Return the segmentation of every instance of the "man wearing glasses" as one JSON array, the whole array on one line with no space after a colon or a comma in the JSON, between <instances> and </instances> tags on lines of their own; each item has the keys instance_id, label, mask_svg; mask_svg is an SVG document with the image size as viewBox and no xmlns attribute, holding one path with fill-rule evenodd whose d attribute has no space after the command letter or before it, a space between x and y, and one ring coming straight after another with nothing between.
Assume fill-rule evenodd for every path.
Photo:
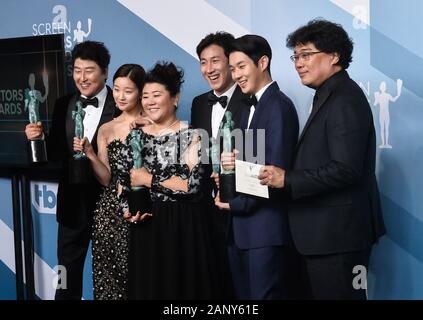
<instances>
[{"instance_id":1,"label":"man wearing glasses","mask_svg":"<svg viewBox=\"0 0 423 320\"><path fill-rule=\"evenodd\" d=\"M351 79L346 71L352 59L353 44L347 33L340 25L324 20L314 20L289 35L287 39L287 47L294 49L294 54L291 58L303 84L316 90L312 110L295 149L292 170L287 171L273 166L264 166L259 177L262 183L274 188L283 188L293 201L288 214L290 226L295 246L302 256L309 286L309 297L316 299L366 299L366 285L357 283L355 279L357 270L367 270L372 245L385 231L380 205L379 196L375 175L375 132L371 110L365 95L356 83Z\"/></svg>"}]
</instances>

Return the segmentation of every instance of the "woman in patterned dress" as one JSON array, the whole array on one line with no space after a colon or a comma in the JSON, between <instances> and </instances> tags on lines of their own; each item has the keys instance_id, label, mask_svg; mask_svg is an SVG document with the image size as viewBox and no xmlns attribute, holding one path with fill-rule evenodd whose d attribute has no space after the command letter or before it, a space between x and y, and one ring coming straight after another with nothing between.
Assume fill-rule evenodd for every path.
<instances>
[{"instance_id":1,"label":"woman in patterned dress","mask_svg":"<svg viewBox=\"0 0 423 320\"><path fill-rule=\"evenodd\" d=\"M212 241L213 236L209 216L208 207L200 190L203 170L201 162L201 146L198 134L176 118L176 110L179 100L183 74L173 63L158 63L147 74L142 96L143 109L154 124L142 127L141 138L144 146L142 152L144 168L131 170L131 183L135 186L146 186L150 188L152 204L151 216L141 221L136 217L129 220L136 223L132 230L129 260L129 299L204 299L217 298L219 294L219 280L216 273L216 265L217 261Z\"/></svg>"},{"instance_id":2,"label":"woman in patterned dress","mask_svg":"<svg viewBox=\"0 0 423 320\"><path fill-rule=\"evenodd\" d=\"M141 99L141 91L144 85L145 71L141 66L134 64L125 64L118 69L113 78L113 95L117 106L121 112L119 116L99 127L98 140L98 154L97 156L87 138L80 139L74 138L74 151L83 150L91 162L95 176L104 187L94 214L92 237L92 252L94 295L95 300L118 300L127 298L128 272L129 223L122 217L127 210L126 191L130 189L129 171L132 166L132 157L129 145L130 131L130 125L142 112Z\"/></svg>"}]
</instances>

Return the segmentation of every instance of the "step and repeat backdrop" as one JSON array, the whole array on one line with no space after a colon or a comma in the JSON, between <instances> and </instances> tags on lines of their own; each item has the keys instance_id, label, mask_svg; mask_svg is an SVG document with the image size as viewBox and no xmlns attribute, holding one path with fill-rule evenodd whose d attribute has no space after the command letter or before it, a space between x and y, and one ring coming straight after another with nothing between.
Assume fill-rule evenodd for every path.
<instances>
[{"instance_id":1,"label":"step and repeat backdrop","mask_svg":"<svg viewBox=\"0 0 423 320\"><path fill-rule=\"evenodd\" d=\"M158 60L170 60L186 71L178 117L189 121L192 97L208 90L207 84L201 76L195 46L208 33L223 30L238 36L249 33L259 34L268 40L273 50L272 75L286 94L295 102L302 128L308 116L314 92L302 85L289 57L292 53L285 46L286 35L317 16L342 24L354 41L355 47L349 74L360 84L372 107L377 135L377 172L387 233L373 249L368 281L368 298L373 299L423 299L423 205L421 200L423 187L423 132L421 125L423 118L423 42L420 35L423 4L420 0L226 0L90 0L44 0L40 1L2 0L0 14L0 39L58 34L63 34L63 45L66 52L70 52L75 44L88 39L104 42L112 54L109 75L124 63L138 63L149 69ZM31 181L31 197L34 236L35 292L39 299L53 299L57 268L56 251L57 224L55 217L57 184L53 181ZM8 178L0 178L0 299L16 299L11 182ZM21 106L23 96L12 92L17 88L9 88L7 79L11 74L0 71L0 121L19 118L25 110ZM89 254L86 261L84 284L84 299L92 299L91 259ZM34 70L35 88L44 94L42 71ZM0 146L2 152L7 146L7 139L1 139ZM65 74L71 76L71 69L66 65Z\"/></svg>"}]
</instances>

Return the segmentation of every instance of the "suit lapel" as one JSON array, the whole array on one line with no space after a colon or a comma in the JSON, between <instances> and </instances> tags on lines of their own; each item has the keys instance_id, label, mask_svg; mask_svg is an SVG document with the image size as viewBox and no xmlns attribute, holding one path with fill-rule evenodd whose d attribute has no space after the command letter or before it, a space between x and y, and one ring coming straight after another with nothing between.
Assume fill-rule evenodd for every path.
<instances>
[{"instance_id":1,"label":"suit lapel","mask_svg":"<svg viewBox=\"0 0 423 320\"><path fill-rule=\"evenodd\" d=\"M244 126L245 119L244 109L245 110L247 110L247 106L245 101L247 97L248 96L243 93L242 94L241 88L237 85L233 94L230 100L229 101L228 106L226 111L230 111L232 114L232 118L235 122L235 126L236 128L245 129L246 127L246 122ZM247 120L248 118L248 112L246 112L245 113L247 113ZM211 118L211 112L210 114L210 120ZM211 119L209 122L211 123ZM222 120L223 122L223 117ZM219 131L220 133L220 128Z\"/></svg>"},{"instance_id":2,"label":"suit lapel","mask_svg":"<svg viewBox=\"0 0 423 320\"><path fill-rule=\"evenodd\" d=\"M274 82L267 88L261 97L255 108L254 114L250 124L250 128L255 128L259 119L265 112L261 112L260 110L267 104L269 99L273 92L279 90L279 85L275 82Z\"/></svg>"},{"instance_id":3,"label":"suit lapel","mask_svg":"<svg viewBox=\"0 0 423 320\"><path fill-rule=\"evenodd\" d=\"M303 129L298 141L297 146L301 143L303 136L304 138L305 133L313 120L330 95L331 91L327 91L327 92L321 94L323 95L319 98L317 103L316 106L313 106L312 112L309 117Z\"/></svg>"},{"instance_id":4,"label":"suit lapel","mask_svg":"<svg viewBox=\"0 0 423 320\"><path fill-rule=\"evenodd\" d=\"M242 92L239 86L237 85L233 94L229 102L227 110L231 112L233 116L233 119L236 119L239 112L241 112L241 110L243 106L243 104L246 104L241 100L245 97Z\"/></svg>"},{"instance_id":5,"label":"suit lapel","mask_svg":"<svg viewBox=\"0 0 423 320\"><path fill-rule=\"evenodd\" d=\"M212 127L211 123L212 115L212 107L208 105L208 94L214 91L210 91L204 96L204 100L202 103L204 106L205 107L201 106L201 110L204 110L203 116L201 116L201 117L203 124L201 127L205 130L206 130L210 138L211 136L212 138Z\"/></svg>"},{"instance_id":6,"label":"suit lapel","mask_svg":"<svg viewBox=\"0 0 423 320\"><path fill-rule=\"evenodd\" d=\"M304 127L300 136L297 145L297 149L300 144L307 130L315 117L327 100L335 88L339 85L345 80L349 79L348 73L344 70L343 70L333 75L331 78L330 78L318 89L319 93L319 98L317 104L313 108L312 112L309 117Z\"/></svg>"}]
</instances>

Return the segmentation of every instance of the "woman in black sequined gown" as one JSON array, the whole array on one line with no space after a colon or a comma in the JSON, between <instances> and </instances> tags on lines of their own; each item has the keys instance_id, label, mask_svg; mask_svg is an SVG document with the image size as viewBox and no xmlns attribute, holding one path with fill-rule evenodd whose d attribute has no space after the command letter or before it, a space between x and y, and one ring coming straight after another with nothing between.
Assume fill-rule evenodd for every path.
<instances>
[{"instance_id":1,"label":"woman in black sequined gown","mask_svg":"<svg viewBox=\"0 0 423 320\"><path fill-rule=\"evenodd\" d=\"M146 83L143 90L142 103L147 116L154 121L153 125L144 127L142 131L143 149L142 153L144 168L131 171L131 181L133 185L143 185L149 187L152 201L152 216L137 223L132 230L129 263L129 299L209 299L221 297L219 289L221 283L217 273L217 260L213 243L213 232L208 205L204 201L200 186L202 178L201 147L199 136L176 118L176 111L183 74L171 63L157 64L146 76Z\"/></svg>"},{"instance_id":2,"label":"woman in black sequined gown","mask_svg":"<svg viewBox=\"0 0 423 320\"><path fill-rule=\"evenodd\" d=\"M128 209L125 193L130 189L129 171L132 167L132 153L129 145L130 125L140 114L142 110L141 103L141 91L144 84L145 71L141 66L132 64L125 64L118 69L113 78L113 95L117 106L122 113L111 121L101 126L98 135L98 155L95 154L87 138L81 140L74 138L74 147L76 151L83 150L90 160L95 175L104 188L99 200L93 217L92 246L92 252L94 295L95 300L115 300L126 299L128 294L128 259L130 223L123 218Z\"/></svg>"}]
</instances>

